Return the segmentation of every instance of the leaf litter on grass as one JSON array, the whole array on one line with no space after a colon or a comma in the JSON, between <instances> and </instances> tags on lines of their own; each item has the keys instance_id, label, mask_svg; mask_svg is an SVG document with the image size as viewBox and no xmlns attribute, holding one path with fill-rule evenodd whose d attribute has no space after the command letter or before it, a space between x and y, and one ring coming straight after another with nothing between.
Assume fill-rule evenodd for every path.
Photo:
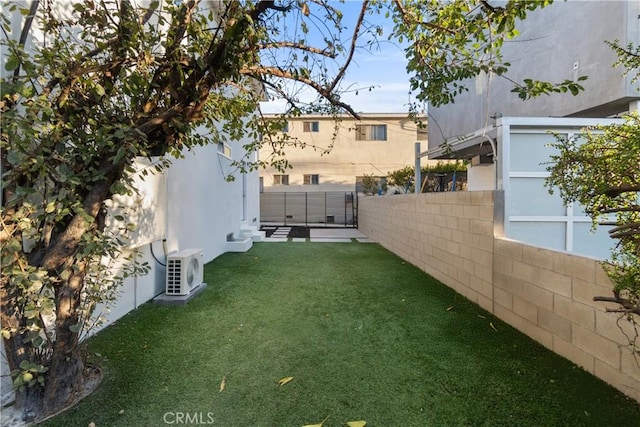
<instances>
[{"instance_id":1,"label":"leaf litter on grass","mask_svg":"<svg viewBox=\"0 0 640 427\"><path fill-rule=\"evenodd\" d=\"M282 386L292 381L293 381L294 377L290 376L282 378L278 381L278 385L281 386Z\"/></svg>"}]
</instances>

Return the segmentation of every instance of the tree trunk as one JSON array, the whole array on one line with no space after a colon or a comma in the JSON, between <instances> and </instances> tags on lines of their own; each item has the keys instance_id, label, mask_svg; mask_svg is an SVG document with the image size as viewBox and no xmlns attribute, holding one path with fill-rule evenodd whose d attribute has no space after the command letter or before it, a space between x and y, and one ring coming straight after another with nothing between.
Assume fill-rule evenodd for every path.
<instances>
[{"instance_id":1,"label":"tree trunk","mask_svg":"<svg viewBox=\"0 0 640 427\"><path fill-rule=\"evenodd\" d=\"M32 421L38 416L42 405L42 390L39 388L31 388L27 387L24 391L16 390L15 395L14 408L22 414L21 416L24 421ZM10 372L19 369L20 363L24 360L32 360L33 348L30 343L24 342L24 335L16 334L8 339L4 339L3 342L7 362ZM4 321L5 316L3 314L3 324L7 324Z\"/></svg>"},{"instance_id":2,"label":"tree trunk","mask_svg":"<svg viewBox=\"0 0 640 427\"><path fill-rule=\"evenodd\" d=\"M23 391L16 391L15 397L14 408L20 412L22 420L28 422L36 420L39 416L42 406L42 401L43 393L41 388L28 388Z\"/></svg>"},{"instance_id":3,"label":"tree trunk","mask_svg":"<svg viewBox=\"0 0 640 427\"><path fill-rule=\"evenodd\" d=\"M34 349L30 342L25 342L25 336L22 334L13 334L7 339L3 339L3 344L5 352L7 364L10 371L18 370L22 361L26 360L29 361L34 360ZM16 391L14 405L15 409L21 412L23 420L28 421L33 420L37 415L41 406L42 398L42 390L27 388L24 392ZM0 290L0 321L4 328L14 329L20 329L25 325L21 325L20 320L24 318L17 313L16 298L8 294L4 285Z\"/></svg>"},{"instance_id":4,"label":"tree trunk","mask_svg":"<svg viewBox=\"0 0 640 427\"><path fill-rule=\"evenodd\" d=\"M75 402L84 392L85 385L84 366L79 346L79 331L81 296L86 268L86 264L82 262L74 265L74 272L66 283L61 284L56 290L56 316L55 327L56 335L43 398L43 415L49 415L58 411Z\"/></svg>"}]
</instances>

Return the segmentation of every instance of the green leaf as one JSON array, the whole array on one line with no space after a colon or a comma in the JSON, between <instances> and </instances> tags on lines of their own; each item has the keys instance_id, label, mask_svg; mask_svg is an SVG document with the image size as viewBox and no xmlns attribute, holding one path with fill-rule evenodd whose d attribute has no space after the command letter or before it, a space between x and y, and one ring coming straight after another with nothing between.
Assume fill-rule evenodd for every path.
<instances>
[{"instance_id":1,"label":"green leaf","mask_svg":"<svg viewBox=\"0 0 640 427\"><path fill-rule=\"evenodd\" d=\"M104 96L106 92L103 86L99 84L95 84L94 89L97 95L100 96Z\"/></svg>"},{"instance_id":2,"label":"green leaf","mask_svg":"<svg viewBox=\"0 0 640 427\"><path fill-rule=\"evenodd\" d=\"M18 68L20 62L18 57L14 55L10 55L12 56L9 56L5 64L5 70L8 71L12 71Z\"/></svg>"},{"instance_id":3,"label":"green leaf","mask_svg":"<svg viewBox=\"0 0 640 427\"><path fill-rule=\"evenodd\" d=\"M19 375L14 379L13 384L14 388L18 388L22 386L23 384L23 380L22 375Z\"/></svg>"},{"instance_id":4,"label":"green leaf","mask_svg":"<svg viewBox=\"0 0 640 427\"><path fill-rule=\"evenodd\" d=\"M113 160L114 164L119 162L124 156L126 151L123 145L118 150Z\"/></svg>"}]
</instances>

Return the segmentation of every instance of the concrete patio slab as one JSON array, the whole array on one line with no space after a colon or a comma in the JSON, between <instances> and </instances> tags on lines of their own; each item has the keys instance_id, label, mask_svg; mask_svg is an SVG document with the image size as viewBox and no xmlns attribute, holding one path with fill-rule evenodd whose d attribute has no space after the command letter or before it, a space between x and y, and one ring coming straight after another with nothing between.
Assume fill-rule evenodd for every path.
<instances>
[{"instance_id":1,"label":"concrete patio slab","mask_svg":"<svg viewBox=\"0 0 640 427\"><path fill-rule=\"evenodd\" d=\"M336 238L340 239L363 238L368 237L357 229L353 228L310 228L310 235L311 239L318 238L332 239Z\"/></svg>"},{"instance_id":2,"label":"concrete patio slab","mask_svg":"<svg viewBox=\"0 0 640 427\"><path fill-rule=\"evenodd\" d=\"M163 305L182 305L186 304L195 297L199 294L207 287L207 283L203 282L195 288L187 295L166 295L166 293L163 293L154 298L152 302Z\"/></svg>"}]
</instances>

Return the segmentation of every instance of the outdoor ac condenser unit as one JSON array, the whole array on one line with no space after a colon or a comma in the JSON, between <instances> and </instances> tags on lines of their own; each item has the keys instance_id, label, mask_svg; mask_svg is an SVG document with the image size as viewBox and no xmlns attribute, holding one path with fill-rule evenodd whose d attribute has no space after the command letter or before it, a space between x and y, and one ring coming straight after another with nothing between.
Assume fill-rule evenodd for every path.
<instances>
[{"instance_id":1,"label":"outdoor ac condenser unit","mask_svg":"<svg viewBox=\"0 0 640 427\"><path fill-rule=\"evenodd\" d=\"M203 281L203 249L187 249L167 256L166 276L166 287L165 291L166 295L187 295Z\"/></svg>"}]
</instances>

